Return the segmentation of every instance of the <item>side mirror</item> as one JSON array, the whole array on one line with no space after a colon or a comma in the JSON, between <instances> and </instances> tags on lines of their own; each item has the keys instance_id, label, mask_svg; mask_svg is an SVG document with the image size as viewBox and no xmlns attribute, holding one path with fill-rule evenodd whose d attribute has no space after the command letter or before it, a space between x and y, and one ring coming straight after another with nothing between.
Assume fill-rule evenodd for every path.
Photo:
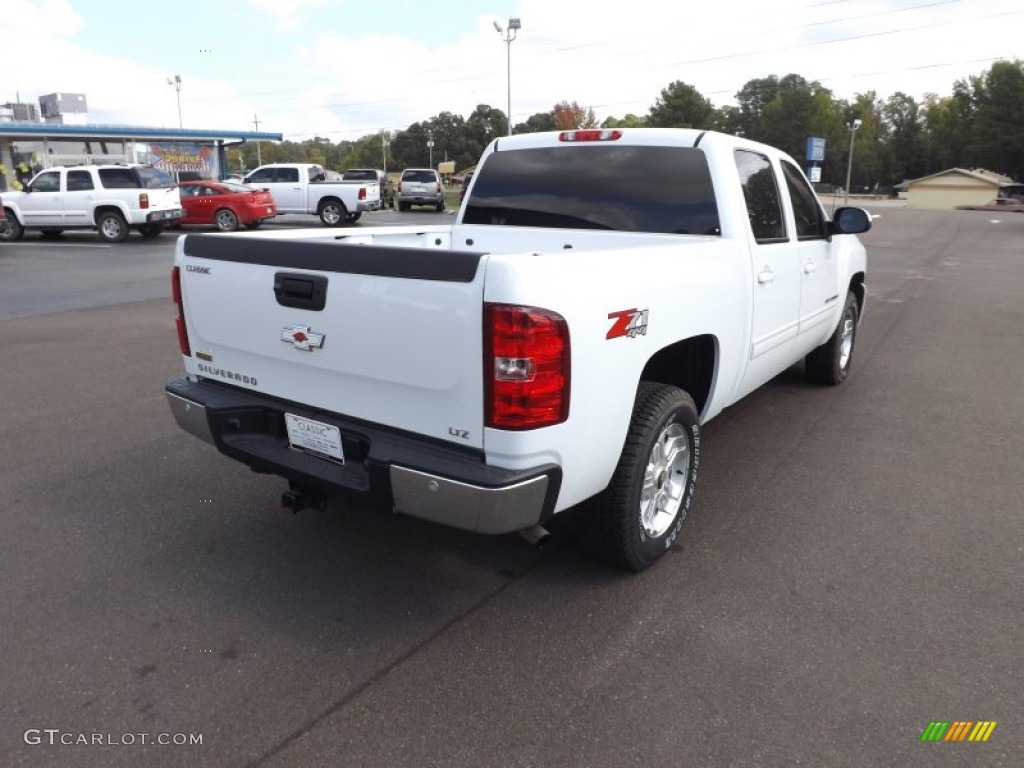
<instances>
[{"instance_id":1,"label":"side mirror","mask_svg":"<svg viewBox=\"0 0 1024 768\"><path fill-rule=\"evenodd\" d=\"M864 209L857 207L841 207L835 211L830 227L832 234L859 234L869 231L872 225L871 215Z\"/></svg>"}]
</instances>

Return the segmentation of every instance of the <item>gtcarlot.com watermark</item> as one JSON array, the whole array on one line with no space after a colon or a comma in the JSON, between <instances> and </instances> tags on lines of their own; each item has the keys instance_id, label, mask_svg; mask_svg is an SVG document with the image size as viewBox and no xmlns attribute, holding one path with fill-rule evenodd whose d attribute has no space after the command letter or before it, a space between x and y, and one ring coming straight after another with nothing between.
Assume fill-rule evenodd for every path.
<instances>
[{"instance_id":1,"label":"gtcarlot.com watermark","mask_svg":"<svg viewBox=\"0 0 1024 768\"><path fill-rule=\"evenodd\" d=\"M73 746L77 745L118 746L153 745L170 746L203 745L203 734L187 733L98 733L72 732L49 728L43 729L27 729L23 735L24 743L31 745L58 745Z\"/></svg>"}]
</instances>

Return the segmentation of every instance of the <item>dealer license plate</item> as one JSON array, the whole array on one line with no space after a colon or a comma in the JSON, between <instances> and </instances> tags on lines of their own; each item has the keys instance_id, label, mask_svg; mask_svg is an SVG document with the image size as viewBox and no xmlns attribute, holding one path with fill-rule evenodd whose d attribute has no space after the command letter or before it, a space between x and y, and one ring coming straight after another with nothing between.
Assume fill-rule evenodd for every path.
<instances>
[{"instance_id":1,"label":"dealer license plate","mask_svg":"<svg viewBox=\"0 0 1024 768\"><path fill-rule=\"evenodd\" d=\"M341 464L345 463L342 446L340 429L335 426L291 414L286 412L285 417L289 443L292 448L304 451Z\"/></svg>"}]
</instances>

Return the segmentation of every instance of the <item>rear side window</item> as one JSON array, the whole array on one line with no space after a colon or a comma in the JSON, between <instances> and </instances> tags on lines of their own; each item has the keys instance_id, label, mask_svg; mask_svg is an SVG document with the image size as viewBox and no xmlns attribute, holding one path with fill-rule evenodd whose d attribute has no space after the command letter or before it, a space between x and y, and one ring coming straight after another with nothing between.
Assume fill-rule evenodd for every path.
<instances>
[{"instance_id":1,"label":"rear side window","mask_svg":"<svg viewBox=\"0 0 1024 768\"><path fill-rule=\"evenodd\" d=\"M141 182L141 187L152 189L173 187L175 183L170 174L158 168L150 166L141 166L134 169L138 175Z\"/></svg>"},{"instance_id":2,"label":"rear side window","mask_svg":"<svg viewBox=\"0 0 1024 768\"><path fill-rule=\"evenodd\" d=\"M786 231L777 179L769 159L765 156L752 151L736 150L735 159L747 207L749 221L755 238L758 243L772 243L786 240Z\"/></svg>"},{"instance_id":3,"label":"rear side window","mask_svg":"<svg viewBox=\"0 0 1024 768\"><path fill-rule=\"evenodd\" d=\"M91 172L79 170L77 171L69 171L67 178L67 187L68 191L79 191L94 190L94 185L92 179Z\"/></svg>"},{"instance_id":4,"label":"rear side window","mask_svg":"<svg viewBox=\"0 0 1024 768\"><path fill-rule=\"evenodd\" d=\"M127 168L113 168L105 169L101 168L98 172L101 184L105 189L139 188L140 184L138 179L131 169Z\"/></svg>"},{"instance_id":5,"label":"rear side window","mask_svg":"<svg viewBox=\"0 0 1024 768\"><path fill-rule=\"evenodd\" d=\"M788 162L782 162L782 167L794 213L798 240L822 239L826 238L825 218L820 206L803 173Z\"/></svg>"},{"instance_id":6,"label":"rear side window","mask_svg":"<svg viewBox=\"0 0 1024 768\"><path fill-rule=\"evenodd\" d=\"M606 143L495 152L478 168L463 222L475 224L607 230L675 234L720 235L719 215L710 172L704 152L696 148L617 145Z\"/></svg>"},{"instance_id":7,"label":"rear side window","mask_svg":"<svg viewBox=\"0 0 1024 768\"><path fill-rule=\"evenodd\" d=\"M274 180L275 182L284 183L295 183L299 181L299 172L297 168L277 168L275 173Z\"/></svg>"}]
</instances>

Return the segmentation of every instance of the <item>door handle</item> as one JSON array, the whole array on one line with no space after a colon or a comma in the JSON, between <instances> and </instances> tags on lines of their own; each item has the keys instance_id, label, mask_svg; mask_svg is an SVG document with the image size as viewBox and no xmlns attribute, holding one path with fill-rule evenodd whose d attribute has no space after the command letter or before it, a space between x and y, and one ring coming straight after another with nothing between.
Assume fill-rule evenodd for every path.
<instances>
[{"instance_id":1,"label":"door handle","mask_svg":"<svg viewBox=\"0 0 1024 768\"><path fill-rule=\"evenodd\" d=\"M769 268L764 268L757 276L758 283L763 285L773 282L776 276L774 271Z\"/></svg>"},{"instance_id":2,"label":"door handle","mask_svg":"<svg viewBox=\"0 0 1024 768\"><path fill-rule=\"evenodd\" d=\"M303 273L276 272L274 282L274 291L277 302L281 306L319 311L323 310L325 306L328 283L328 277L320 275L310 275Z\"/></svg>"},{"instance_id":3,"label":"door handle","mask_svg":"<svg viewBox=\"0 0 1024 768\"><path fill-rule=\"evenodd\" d=\"M808 275L814 274L816 271L816 263L812 261L805 263L803 267L804 273Z\"/></svg>"}]
</instances>

